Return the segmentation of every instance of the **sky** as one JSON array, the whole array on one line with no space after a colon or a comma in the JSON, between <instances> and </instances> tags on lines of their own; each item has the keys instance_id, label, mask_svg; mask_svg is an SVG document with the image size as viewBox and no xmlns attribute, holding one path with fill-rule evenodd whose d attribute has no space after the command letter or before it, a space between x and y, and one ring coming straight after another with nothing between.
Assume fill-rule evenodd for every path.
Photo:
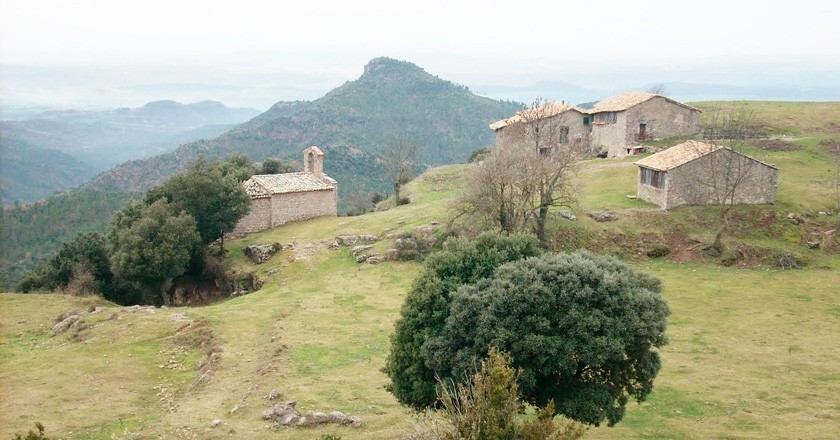
<instances>
[{"instance_id":1,"label":"sky","mask_svg":"<svg viewBox=\"0 0 840 440\"><path fill-rule=\"evenodd\" d=\"M88 70L127 69L148 74L143 79L131 74L133 85L188 82L190 77L206 83L210 74L215 86L237 84L260 75L312 76L301 83L301 97L323 92L359 75L365 62L377 56L389 56L414 62L433 74L467 85L491 84L517 86L544 80L604 81L595 73L630 71L644 68L667 72L698 70L714 71L715 66L775 64L774 72L795 77L800 70L837 70L840 60L840 1L765 1L709 0L690 2L641 0L629 1L461 1L383 2L366 0L346 1L299 1L117 0L3 0L0 4L0 64ZM10 99L23 88L17 86L18 74L3 74L4 94ZM163 71L184 73L181 79L154 77ZM281 81L292 96L295 82L287 78Z\"/></svg>"}]
</instances>

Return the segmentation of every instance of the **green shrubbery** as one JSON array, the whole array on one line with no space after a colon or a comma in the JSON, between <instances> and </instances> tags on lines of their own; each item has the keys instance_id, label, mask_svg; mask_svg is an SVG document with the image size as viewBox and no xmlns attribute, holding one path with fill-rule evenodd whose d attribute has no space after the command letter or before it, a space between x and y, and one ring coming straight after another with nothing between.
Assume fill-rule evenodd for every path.
<instances>
[{"instance_id":1,"label":"green shrubbery","mask_svg":"<svg viewBox=\"0 0 840 440\"><path fill-rule=\"evenodd\" d=\"M392 340L392 347L386 370L392 381L388 388L402 403L418 408L434 405L436 377L458 381L466 378L478 359L482 359L492 346L511 354L512 365L521 371L518 382L524 401L544 408L553 401L558 412L585 423L597 425L605 421L611 426L622 419L628 399L643 401L650 392L661 363L656 348L668 343L664 333L669 310L661 297L659 280L636 271L616 259L597 256L586 252L571 254L550 254L529 258L537 253L536 242L520 237L485 237L477 243L455 242L453 248L431 256L407 297Z\"/></svg>"}]
</instances>

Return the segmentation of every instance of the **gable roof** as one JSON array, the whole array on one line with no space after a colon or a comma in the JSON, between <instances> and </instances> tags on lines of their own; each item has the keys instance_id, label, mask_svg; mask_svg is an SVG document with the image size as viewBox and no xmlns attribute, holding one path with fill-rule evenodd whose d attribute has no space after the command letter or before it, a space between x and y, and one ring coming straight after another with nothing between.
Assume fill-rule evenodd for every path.
<instances>
[{"instance_id":1,"label":"gable roof","mask_svg":"<svg viewBox=\"0 0 840 440\"><path fill-rule=\"evenodd\" d=\"M684 142L635 162L637 165L661 171L666 171L677 167L705 155L723 147L692 140Z\"/></svg>"},{"instance_id":2,"label":"gable roof","mask_svg":"<svg viewBox=\"0 0 840 440\"><path fill-rule=\"evenodd\" d=\"M517 112L517 114L508 118L494 122L488 126L495 131L505 127L519 122L545 118L555 116L570 110L576 111L582 114L585 113L582 109L559 102L555 101L550 101L543 105L535 108L526 108Z\"/></svg>"},{"instance_id":3,"label":"gable roof","mask_svg":"<svg viewBox=\"0 0 840 440\"><path fill-rule=\"evenodd\" d=\"M272 174L266 175L255 175L243 182L246 192L250 198L267 198L274 194L293 193L310 191L331 190L336 188L336 181L324 174L320 174L304 172L297 172L295 173Z\"/></svg>"},{"instance_id":4,"label":"gable roof","mask_svg":"<svg viewBox=\"0 0 840 440\"><path fill-rule=\"evenodd\" d=\"M691 140L679 144L635 162L636 165L660 171L667 171L678 167L684 164L723 148L740 155L748 158L771 168L778 169L777 167L726 147Z\"/></svg>"},{"instance_id":5,"label":"gable roof","mask_svg":"<svg viewBox=\"0 0 840 440\"><path fill-rule=\"evenodd\" d=\"M699 111L699 109L679 102L662 95L642 92L625 92L598 102L592 108L587 110L587 113L591 114L603 112L615 112L624 111L630 108L647 101L655 97L660 97L668 101L686 108Z\"/></svg>"}]
</instances>

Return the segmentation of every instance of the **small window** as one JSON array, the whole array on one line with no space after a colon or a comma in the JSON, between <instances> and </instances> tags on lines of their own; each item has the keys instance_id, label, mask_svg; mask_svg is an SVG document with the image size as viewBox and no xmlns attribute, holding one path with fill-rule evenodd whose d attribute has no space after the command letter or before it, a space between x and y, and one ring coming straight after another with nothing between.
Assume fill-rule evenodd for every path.
<instances>
[{"instance_id":1,"label":"small window","mask_svg":"<svg viewBox=\"0 0 840 440\"><path fill-rule=\"evenodd\" d=\"M589 125L590 123L590 116L584 116L583 119L583 125Z\"/></svg>"},{"instance_id":2,"label":"small window","mask_svg":"<svg viewBox=\"0 0 840 440\"><path fill-rule=\"evenodd\" d=\"M640 168L640 182L643 184L649 185L660 189L664 187L665 179L665 174L664 172L651 169L647 168Z\"/></svg>"}]
</instances>

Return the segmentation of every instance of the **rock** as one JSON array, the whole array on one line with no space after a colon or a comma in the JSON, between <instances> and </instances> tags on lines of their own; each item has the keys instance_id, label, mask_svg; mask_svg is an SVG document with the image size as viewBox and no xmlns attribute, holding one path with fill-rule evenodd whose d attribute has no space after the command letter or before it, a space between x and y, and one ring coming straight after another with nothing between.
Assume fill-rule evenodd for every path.
<instances>
[{"instance_id":1,"label":"rock","mask_svg":"<svg viewBox=\"0 0 840 440\"><path fill-rule=\"evenodd\" d=\"M331 422L335 423L342 424L348 419L347 415L341 412L337 411L334 411L329 414L329 418Z\"/></svg>"},{"instance_id":2,"label":"rock","mask_svg":"<svg viewBox=\"0 0 840 440\"><path fill-rule=\"evenodd\" d=\"M255 264L261 264L268 260L283 248L279 243L275 243L271 244L250 245L244 248L243 250L246 256L252 260Z\"/></svg>"},{"instance_id":3,"label":"rock","mask_svg":"<svg viewBox=\"0 0 840 440\"><path fill-rule=\"evenodd\" d=\"M336 242L343 246L350 246L354 245L359 241L359 237L355 235L340 235L336 237Z\"/></svg>"},{"instance_id":4,"label":"rock","mask_svg":"<svg viewBox=\"0 0 840 440\"><path fill-rule=\"evenodd\" d=\"M280 395L280 394L276 389L272 389L268 395L268 397L267 395L268 400L273 400L277 399Z\"/></svg>"},{"instance_id":5,"label":"rock","mask_svg":"<svg viewBox=\"0 0 840 440\"><path fill-rule=\"evenodd\" d=\"M220 426L222 422L221 419L215 419L211 421L210 426L214 428Z\"/></svg>"},{"instance_id":6,"label":"rock","mask_svg":"<svg viewBox=\"0 0 840 440\"><path fill-rule=\"evenodd\" d=\"M98 306L97 306L89 313L94 314L99 313L107 309L106 307Z\"/></svg>"},{"instance_id":7,"label":"rock","mask_svg":"<svg viewBox=\"0 0 840 440\"><path fill-rule=\"evenodd\" d=\"M378 254L370 254L365 261L366 263L371 264L377 264L382 262L386 260L387 259L383 256Z\"/></svg>"},{"instance_id":8,"label":"rock","mask_svg":"<svg viewBox=\"0 0 840 440\"><path fill-rule=\"evenodd\" d=\"M191 321L191 320L185 313L181 312L175 312L170 315L170 320L177 322Z\"/></svg>"},{"instance_id":9,"label":"rock","mask_svg":"<svg viewBox=\"0 0 840 440\"><path fill-rule=\"evenodd\" d=\"M386 251L386 257L385 255L386 260L391 261L397 261L399 258L399 250L397 249L391 248Z\"/></svg>"},{"instance_id":10,"label":"rock","mask_svg":"<svg viewBox=\"0 0 840 440\"><path fill-rule=\"evenodd\" d=\"M802 217L795 213L789 213L787 216L788 220L795 224L801 224L805 221Z\"/></svg>"},{"instance_id":11,"label":"rock","mask_svg":"<svg viewBox=\"0 0 840 440\"><path fill-rule=\"evenodd\" d=\"M637 195L628 194L626 197L631 200L634 200L638 198Z\"/></svg>"},{"instance_id":12,"label":"rock","mask_svg":"<svg viewBox=\"0 0 840 440\"><path fill-rule=\"evenodd\" d=\"M361 235L360 238L363 242L368 243L373 243L379 241L379 237L375 235L368 234L366 235Z\"/></svg>"},{"instance_id":13,"label":"rock","mask_svg":"<svg viewBox=\"0 0 840 440\"><path fill-rule=\"evenodd\" d=\"M82 319L80 315L75 315L75 314L67 317L56 324L55 324L50 333L50 336L53 337L66 331L72 327L70 326L78 325L77 323Z\"/></svg>"},{"instance_id":14,"label":"rock","mask_svg":"<svg viewBox=\"0 0 840 440\"><path fill-rule=\"evenodd\" d=\"M618 220L617 215L610 211L591 211L586 214L597 222L610 222Z\"/></svg>"},{"instance_id":15,"label":"rock","mask_svg":"<svg viewBox=\"0 0 840 440\"><path fill-rule=\"evenodd\" d=\"M432 221L431 220L430 225L435 226L441 225L439 221Z\"/></svg>"},{"instance_id":16,"label":"rock","mask_svg":"<svg viewBox=\"0 0 840 440\"><path fill-rule=\"evenodd\" d=\"M357 263L361 263L367 260L368 257L372 254L371 249L372 251L372 245L361 245L355 246L349 251L351 255Z\"/></svg>"},{"instance_id":17,"label":"rock","mask_svg":"<svg viewBox=\"0 0 840 440\"><path fill-rule=\"evenodd\" d=\"M395 246L398 251L407 249L416 250L418 246L416 241L411 238L408 237L404 238L398 238L395 243Z\"/></svg>"},{"instance_id":18,"label":"rock","mask_svg":"<svg viewBox=\"0 0 840 440\"><path fill-rule=\"evenodd\" d=\"M361 419L357 416L349 416L345 419L346 420L340 424L345 425L347 425L357 427L361 425Z\"/></svg>"},{"instance_id":19,"label":"rock","mask_svg":"<svg viewBox=\"0 0 840 440\"><path fill-rule=\"evenodd\" d=\"M279 272L279 268L274 268L267 271L267 275L273 275Z\"/></svg>"},{"instance_id":20,"label":"rock","mask_svg":"<svg viewBox=\"0 0 840 440\"><path fill-rule=\"evenodd\" d=\"M332 250L338 249L340 246L341 245L337 242L339 241L333 241L332 243L328 245L328 248Z\"/></svg>"},{"instance_id":21,"label":"rock","mask_svg":"<svg viewBox=\"0 0 840 440\"><path fill-rule=\"evenodd\" d=\"M571 211L569 210L563 210L558 212L558 215L563 218L567 219L571 221L576 221L577 219L576 215Z\"/></svg>"},{"instance_id":22,"label":"rock","mask_svg":"<svg viewBox=\"0 0 840 440\"><path fill-rule=\"evenodd\" d=\"M322 412L308 412L303 416L312 424L321 424L326 423L330 421L330 417L326 414Z\"/></svg>"},{"instance_id":23,"label":"rock","mask_svg":"<svg viewBox=\"0 0 840 440\"><path fill-rule=\"evenodd\" d=\"M232 407L232 408L229 412L229 414L234 414L235 412L239 410L239 405L237 404Z\"/></svg>"},{"instance_id":24,"label":"rock","mask_svg":"<svg viewBox=\"0 0 840 440\"><path fill-rule=\"evenodd\" d=\"M818 241L805 241L805 244L807 248L812 249L819 249L820 247L820 242Z\"/></svg>"}]
</instances>

